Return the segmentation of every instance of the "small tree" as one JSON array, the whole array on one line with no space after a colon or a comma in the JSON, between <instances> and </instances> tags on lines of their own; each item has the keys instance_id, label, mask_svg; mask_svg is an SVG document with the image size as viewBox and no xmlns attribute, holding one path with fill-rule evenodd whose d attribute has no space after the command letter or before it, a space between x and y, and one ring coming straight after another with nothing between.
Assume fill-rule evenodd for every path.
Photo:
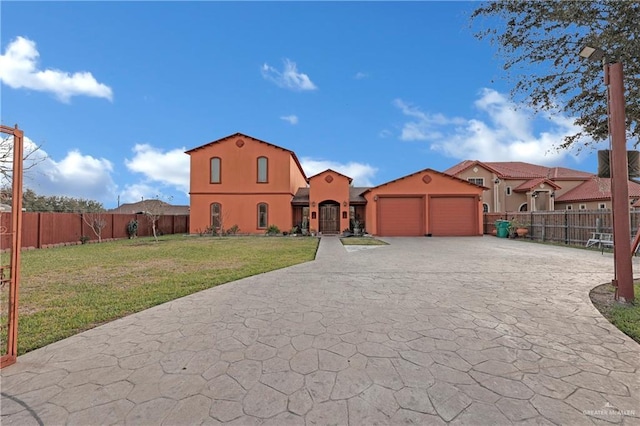
<instances>
[{"instance_id":1,"label":"small tree","mask_svg":"<svg viewBox=\"0 0 640 426\"><path fill-rule=\"evenodd\" d=\"M142 213L144 214L148 221L151 226L153 235L156 242L158 241L157 234L157 229L158 219L165 214L167 210L170 205L160 199L160 195L155 198L147 200L143 200L142 204L144 209ZM169 196L169 200L173 199Z\"/></svg>"},{"instance_id":2,"label":"small tree","mask_svg":"<svg viewBox=\"0 0 640 426\"><path fill-rule=\"evenodd\" d=\"M102 211L97 212L91 212L81 213L82 220L89 226L97 237L99 244L102 240L101 237L102 231L106 226L107 222Z\"/></svg>"}]
</instances>

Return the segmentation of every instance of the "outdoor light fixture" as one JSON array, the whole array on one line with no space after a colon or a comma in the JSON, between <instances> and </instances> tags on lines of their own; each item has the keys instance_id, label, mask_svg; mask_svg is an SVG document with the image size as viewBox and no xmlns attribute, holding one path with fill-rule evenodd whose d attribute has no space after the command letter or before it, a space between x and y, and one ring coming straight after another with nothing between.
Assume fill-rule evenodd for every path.
<instances>
[{"instance_id":1,"label":"outdoor light fixture","mask_svg":"<svg viewBox=\"0 0 640 426\"><path fill-rule=\"evenodd\" d=\"M592 47L587 45L583 47L579 53L579 56L586 59L594 61L601 61L606 57L605 52L601 49L596 47Z\"/></svg>"},{"instance_id":2,"label":"outdoor light fixture","mask_svg":"<svg viewBox=\"0 0 640 426\"><path fill-rule=\"evenodd\" d=\"M608 63L607 55L601 48L586 46L581 49L579 56L594 61L602 61L604 72L604 82L607 87L608 127L611 149L610 161L611 187L614 251L614 278L611 283L616 287L615 299L621 302L630 302L634 300L633 273L631 254L628 182L629 178L626 144L625 103L624 94L624 80L622 63L618 62Z\"/></svg>"}]
</instances>

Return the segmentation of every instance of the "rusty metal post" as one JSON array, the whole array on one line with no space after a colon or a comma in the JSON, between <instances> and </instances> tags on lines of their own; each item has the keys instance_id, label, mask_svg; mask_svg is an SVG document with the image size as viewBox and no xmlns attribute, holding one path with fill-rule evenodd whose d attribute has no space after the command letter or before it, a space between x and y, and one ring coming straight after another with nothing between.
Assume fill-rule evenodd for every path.
<instances>
[{"instance_id":1,"label":"rusty metal post","mask_svg":"<svg viewBox=\"0 0 640 426\"><path fill-rule=\"evenodd\" d=\"M16 125L14 129L6 126L0 126L0 132L13 135L13 159L12 182L12 242L10 266L10 281L7 332L7 353L0 360L0 369L16 362L17 354L18 326L18 294L20 271L20 257L22 245L22 191L23 169L23 131Z\"/></svg>"},{"instance_id":2,"label":"rusty metal post","mask_svg":"<svg viewBox=\"0 0 640 426\"><path fill-rule=\"evenodd\" d=\"M632 260L630 255L631 247L628 186L628 166L626 144L626 129L623 72L622 64L618 62L605 65L605 83L608 87L609 115L609 130L611 138L611 157L610 161L611 175L611 186L613 221L615 279L617 283L615 299L621 302L630 302L634 300Z\"/></svg>"}]
</instances>

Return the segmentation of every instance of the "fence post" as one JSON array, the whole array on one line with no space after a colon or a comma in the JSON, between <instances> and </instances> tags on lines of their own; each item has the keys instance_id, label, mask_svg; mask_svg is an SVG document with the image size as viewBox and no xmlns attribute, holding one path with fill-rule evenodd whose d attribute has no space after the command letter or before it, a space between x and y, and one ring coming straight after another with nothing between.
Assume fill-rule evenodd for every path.
<instances>
[{"instance_id":1,"label":"fence post","mask_svg":"<svg viewBox=\"0 0 640 426\"><path fill-rule=\"evenodd\" d=\"M597 217L599 218L596 218L596 232L599 233L601 232L601 218Z\"/></svg>"},{"instance_id":2,"label":"fence post","mask_svg":"<svg viewBox=\"0 0 640 426\"><path fill-rule=\"evenodd\" d=\"M43 228L42 217L42 213L38 211L38 215L37 228L38 226L37 233L37 242L36 247L41 249L42 245L42 236Z\"/></svg>"},{"instance_id":3,"label":"fence post","mask_svg":"<svg viewBox=\"0 0 640 426\"><path fill-rule=\"evenodd\" d=\"M564 216L564 220L565 224L564 228L565 234L565 244L567 245L569 244L569 240L568 217L568 210L565 209Z\"/></svg>"}]
</instances>

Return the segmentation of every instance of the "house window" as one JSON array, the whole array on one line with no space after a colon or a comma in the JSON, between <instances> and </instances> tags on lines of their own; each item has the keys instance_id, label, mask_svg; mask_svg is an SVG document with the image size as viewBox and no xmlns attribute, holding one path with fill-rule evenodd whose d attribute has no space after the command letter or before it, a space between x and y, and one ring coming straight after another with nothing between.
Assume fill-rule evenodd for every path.
<instances>
[{"instance_id":1,"label":"house window","mask_svg":"<svg viewBox=\"0 0 640 426\"><path fill-rule=\"evenodd\" d=\"M257 160L258 173L258 177L257 182L260 183L267 183L268 181L268 159L265 157L259 157Z\"/></svg>"},{"instance_id":2,"label":"house window","mask_svg":"<svg viewBox=\"0 0 640 426\"><path fill-rule=\"evenodd\" d=\"M480 186L484 186L484 178L469 178L466 180L471 183Z\"/></svg>"},{"instance_id":3,"label":"house window","mask_svg":"<svg viewBox=\"0 0 640 426\"><path fill-rule=\"evenodd\" d=\"M212 203L211 206L211 227L214 229L220 229L222 225L222 207L220 203Z\"/></svg>"},{"instance_id":4,"label":"house window","mask_svg":"<svg viewBox=\"0 0 640 426\"><path fill-rule=\"evenodd\" d=\"M512 194L512 188L509 186L507 186L506 189L506 195L509 196Z\"/></svg>"},{"instance_id":5,"label":"house window","mask_svg":"<svg viewBox=\"0 0 640 426\"><path fill-rule=\"evenodd\" d=\"M487 203L483 203L483 213L489 213L489 205Z\"/></svg>"},{"instance_id":6,"label":"house window","mask_svg":"<svg viewBox=\"0 0 640 426\"><path fill-rule=\"evenodd\" d=\"M258 204L258 228L261 229L266 229L268 226L268 205L265 203L262 203Z\"/></svg>"},{"instance_id":7,"label":"house window","mask_svg":"<svg viewBox=\"0 0 640 426\"><path fill-rule=\"evenodd\" d=\"M526 203L524 203L520 205L519 210L520 212L524 212L528 211L528 204Z\"/></svg>"},{"instance_id":8,"label":"house window","mask_svg":"<svg viewBox=\"0 0 640 426\"><path fill-rule=\"evenodd\" d=\"M586 210L586 204L580 204L579 207L580 210Z\"/></svg>"},{"instance_id":9,"label":"house window","mask_svg":"<svg viewBox=\"0 0 640 426\"><path fill-rule=\"evenodd\" d=\"M212 183L220 183L221 181L221 159L217 157L212 157L210 163L210 170L211 168L210 181Z\"/></svg>"},{"instance_id":10,"label":"house window","mask_svg":"<svg viewBox=\"0 0 640 426\"><path fill-rule=\"evenodd\" d=\"M606 208L606 203L599 203L599 204L598 208L601 209L606 209L607 207Z\"/></svg>"},{"instance_id":11,"label":"house window","mask_svg":"<svg viewBox=\"0 0 640 426\"><path fill-rule=\"evenodd\" d=\"M572 205L567 205L566 208L566 210L571 210L573 209Z\"/></svg>"}]
</instances>

